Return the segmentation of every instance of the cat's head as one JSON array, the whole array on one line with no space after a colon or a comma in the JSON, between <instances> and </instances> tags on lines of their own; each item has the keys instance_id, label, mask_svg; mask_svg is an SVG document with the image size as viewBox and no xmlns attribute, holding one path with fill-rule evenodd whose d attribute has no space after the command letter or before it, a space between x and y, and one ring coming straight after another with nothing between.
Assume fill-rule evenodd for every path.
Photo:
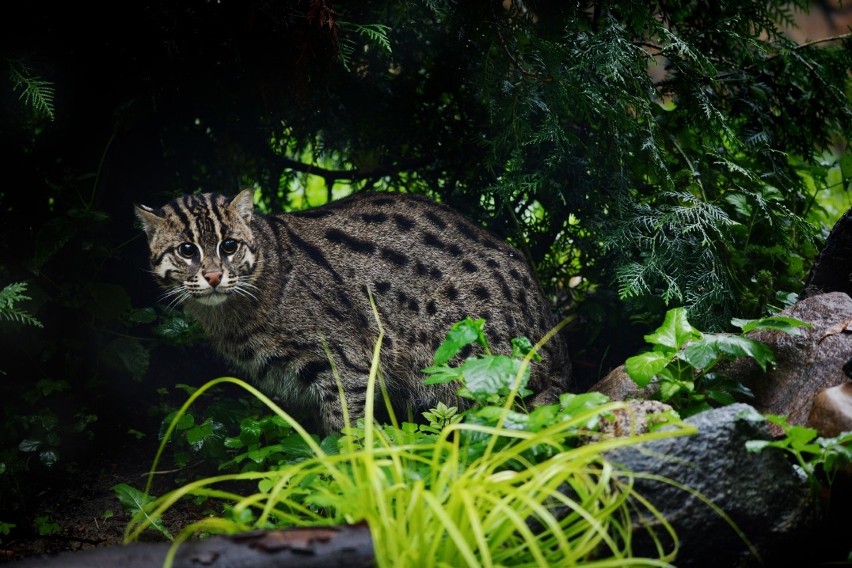
<instances>
[{"instance_id":1,"label":"cat's head","mask_svg":"<svg viewBox=\"0 0 852 568\"><path fill-rule=\"evenodd\" d=\"M215 194L189 195L178 198L158 209L137 205L135 211L147 235L151 254L152 271L160 284L166 291L164 297L177 304L190 299L209 306L221 304L232 296L254 297L256 288L252 282L257 260L255 245L250 223L253 215L253 191L245 190L233 198Z\"/></svg>"}]
</instances>

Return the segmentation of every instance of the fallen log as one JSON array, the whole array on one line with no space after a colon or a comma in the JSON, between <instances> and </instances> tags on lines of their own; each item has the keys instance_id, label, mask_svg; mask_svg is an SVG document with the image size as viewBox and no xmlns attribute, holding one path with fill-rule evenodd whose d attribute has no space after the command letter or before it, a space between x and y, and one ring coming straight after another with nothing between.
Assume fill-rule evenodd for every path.
<instances>
[{"instance_id":1,"label":"fallen log","mask_svg":"<svg viewBox=\"0 0 852 568\"><path fill-rule=\"evenodd\" d=\"M356 525L327 527L299 528L254 532L189 541L181 544L176 553L173 566L177 568L320 568L345 566L349 568L365 568L375 566L375 556L369 529L365 522ZM171 543L136 543L132 544L75 552L66 552L55 555L29 558L15 564L20 568L153 568L163 566Z\"/></svg>"}]
</instances>

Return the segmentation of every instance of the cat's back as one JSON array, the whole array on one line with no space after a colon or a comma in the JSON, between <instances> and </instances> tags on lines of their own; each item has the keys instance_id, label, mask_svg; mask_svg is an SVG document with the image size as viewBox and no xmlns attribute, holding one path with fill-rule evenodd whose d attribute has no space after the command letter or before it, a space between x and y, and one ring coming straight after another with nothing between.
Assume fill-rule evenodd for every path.
<instances>
[{"instance_id":1,"label":"cat's back","mask_svg":"<svg viewBox=\"0 0 852 568\"><path fill-rule=\"evenodd\" d=\"M350 266L357 270L339 276L370 275L375 279L365 282L379 293L388 292L386 283L395 281L413 288L426 287L442 293L451 300L472 295L480 301L498 303L526 301L529 297L521 292L535 287L530 267L523 256L516 249L454 210L425 197L399 193L366 193L355 195L318 208L284 215L295 236L316 248L308 250L313 256L321 252L332 266Z\"/></svg>"},{"instance_id":2,"label":"cat's back","mask_svg":"<svg viewBox=\"0 0 852 568\"><path fill-rule=\"evenodd\" d=\"M487 319L486 330L494 348L500 351L510 350L511 338L525 336L536 342L549 331L556 321L550 302L544 296L527 261L518 250L450 208L424 197L397 193L364 193L302 212L276 216L287 228L288 237L301 257L292 289L299 289L305 303L322 298L322 309L334 313L360 313L369 316L366 290L372 291L392 344L425 353L433 353L452 325L468 316ZM544 349L549 363L568 371L570 364L558 338ZM343 322L336 320L335 324L354 322L358 328L368 324L362 316Z\"/></svg>"}]
</instances>

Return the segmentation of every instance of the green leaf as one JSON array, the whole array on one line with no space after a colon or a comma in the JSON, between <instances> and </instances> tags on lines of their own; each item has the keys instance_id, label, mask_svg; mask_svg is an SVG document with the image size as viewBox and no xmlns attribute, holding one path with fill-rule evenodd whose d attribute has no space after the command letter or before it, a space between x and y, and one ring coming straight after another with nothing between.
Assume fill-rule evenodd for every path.
<instances>
[{"instance_id":1,"label":"green leaf","mask_svg":"<svg viewBox=\"0 0 852 568\"><path fill-rule=\"evenodd\" d=\"M572 417L584 411L596 408L610 401L608 396L598 392L589 392L580 394L568 393L561 394L559 398L560 414L563 419Z\"/></svg>"},{"instance_id":2,"label":"green leaf","mask_svg":"<svg viewBox=\"0 0 852 568\"><path fill-rule=\"evenodd\" d=\"M526 430L530 418L527 414L494 406L485 406L476 411L476 416L483 419L490 424L497 424L503 418L503 427L509 430Z\"/></svg>"},{"instance_id":3,"label":"green leaf","mask_svg":"<svg viewBox=\"0 0 852 568\"><path fill-rule=\"evenodd\" d=\"M685 308L680 307L669 310L666 314L664 322L654 333L645 336L645 340L650 343L667 347L675 351L680 349L689 341L701 338L702 334L691 326L687 319L687 313Z\"/></svg>"},{"instance_id":4,"label":"green leaf","mask_svg":"<svg viewBox=\"0 0 852 568\"><path fill-rule=\"evenodd\" d=\"M714 365L722 356L719 346L712 335L705 335L702 339L689 344L676 356L696 369L708 369Z\"/></svg>"},{"instance_id":5,"label":"green leaf","mask_svg":"<svg viewBox=\"0 0 852 568\"><path fill-rule=\"evenodd\" d=\"M424 384L443 384L455 381L461 381L463 377L459 369L458 369L442 365L429 367L422 370L423 373L431 375L424 380Z\"/></svg>"},{"instance_id":6,"label":"green leaf","mask_svg":"<svg viewBox=\"0 0 852 568\"><path fill-rule=\"evenodd\" d=\"M808 322L791 317L781 316L772 316L753 320L735 318L731 321L732 325L741 329L744 334L756 330L774 330L796 335L802 334L802 328L811 328L814 326Z\"/></svg>"},{"instance_id":7,"label":"green leaf","mask_svg":"<svg viewBox=\"0 0 852 568\"><path fill-rule=\"evenodd\" d=\"M524 337L519 337L511 339L512 349L512 357L523 359L531 352L534 346L528 338ZM536 352L531 359L533 361L541 361L541 356Z\"/></svg>"},{"instance_id":8,"label":"green leaf","mask_svg":"<svg viewBox=\"0 0 852 568\"><path fill-rule=\"evenodd\" d=\"M128 321L131 323L151 323L157 319L156 311L150 307L132 310L128 316Z\"/></svg>"},{"instance_id":9,"label":"green leaf","mask_svg":"<svg viewBox=\"0 0 852 568\"><path fill-rule=\"evenodd\" d=\"M764 440L750 440L746 442L746 449L750 452L759 452L769 446L771 442Z\"/></svg>"},{"instance_id":10,"label":"green leaf","mask_svg":"<svg viewBox=\"0 0 852 568\"><path fill-rule=\"evenodd\" d=\"M137 380L141 380L148 368L150 360L150 353L142 344L138 339L131 337L118 337L108 344L103 354L103 362L112 368L130 373L133 379Z\"/></svg>"},{"instance_id":11,"label":"green leaf","mask_svg":"<svg viewBox=\"0 0 852 568\"><path fill-rule=\"evenodd\" d=\"M214 436L214 428L211 420L207 419L202 424L189 428L186 432L187 441L195 448L200 448L210 437Z\"/></svg>"},{"instance_id":12,"label":"green leaf","mask_svg":"<svg viewBox=\"0 0 852 568\"><path fill-rule=\"evenodd\" d=\"M625 368L628 374L640 388L646 387L654 377L662 371L674 358L674 354L655 351L651 351L628 358L625 363Z\"/></svg>"},{"instance_id":13,"label":"green leaf","mask_svg":"<svg viewBox=\"0 0 852 568\"><path fill-rule=\"evenodd\" d=\"M521 366L521 361L502 355L493 355L472 359L468 359L459 369L463 374L465 385L474 396L484 396L494 394L503 394L507 390L512 388L516 376ZM525 387L529 376L529 366L521 382L521 388Z\"/></svg>"},{"instance_id":14,"label":"green leaf","mask_svg":"<svg viewBox=\"0 0 852 568\"><path fill-rule=\"evenodd\" d=\"M467 318L453 325L448 333L446 338L436 351L434 358L434 362L436 366L444 365L457 354L466 346L473 343L478 343L482 346L487 349L487 341L484 334L485 319L480 319L474 320L468 316Z\"/></svg>"},{"instance_id":15,"label":"green leaf","mask_svg":"<svg viewBox=\"0 0 852 568\"><path fill-rule=\"evenodd\" d=\"M111 487L125 510L135 516L142 515L151 522L152 526L158 530L170 540L174 540L172 536L165 526L162 517L153 518L146 512L146 505L153 501L153 497L125 483L121 483Z\"/></svg>"},{"instance_id":16,"label":"green leaf","mask_svg":"<svg viewBox=\"0 0 852 568\"><path fill-rule=\"evenodd\" d=\"M710 355L714 352L731 358L742 357L752 357L765 372L768 365L775 363L774 354L769 346L757 341L743 336L726 334L708 334L703 341L687 346L683 354L683 359L698 368L706 369ZM702 342L706 345L696 345Z\"/></svg>"}]
</instances>

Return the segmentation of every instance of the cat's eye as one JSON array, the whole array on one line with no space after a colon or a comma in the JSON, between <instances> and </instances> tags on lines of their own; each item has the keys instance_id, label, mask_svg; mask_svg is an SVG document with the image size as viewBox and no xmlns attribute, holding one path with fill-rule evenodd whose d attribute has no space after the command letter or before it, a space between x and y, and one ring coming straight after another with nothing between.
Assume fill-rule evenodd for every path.
<instances>
[{"instance_id":1,"label":"cat's eye","mask_svg":"<svg viewBox=\"0 0 852 568\"><path fill-rule=\"evenodd\" d=\"M197 255L198 249L194 244L190 243L182 243L177 247L177 251L179 255L185 258L189 259L193 258Z\"/></svg>"},{"instance_id":2,"label":"cat's eye","mask_svg":"<svg viewBox=\"0 0 852 568\"><path fill-rule=\"evenodd\" d=\"M237 251L238 247L238 241L231 238L227 238L220 243L221 250L224 254L229 255L233 254Z\"/></svg>"}]
</instances>

